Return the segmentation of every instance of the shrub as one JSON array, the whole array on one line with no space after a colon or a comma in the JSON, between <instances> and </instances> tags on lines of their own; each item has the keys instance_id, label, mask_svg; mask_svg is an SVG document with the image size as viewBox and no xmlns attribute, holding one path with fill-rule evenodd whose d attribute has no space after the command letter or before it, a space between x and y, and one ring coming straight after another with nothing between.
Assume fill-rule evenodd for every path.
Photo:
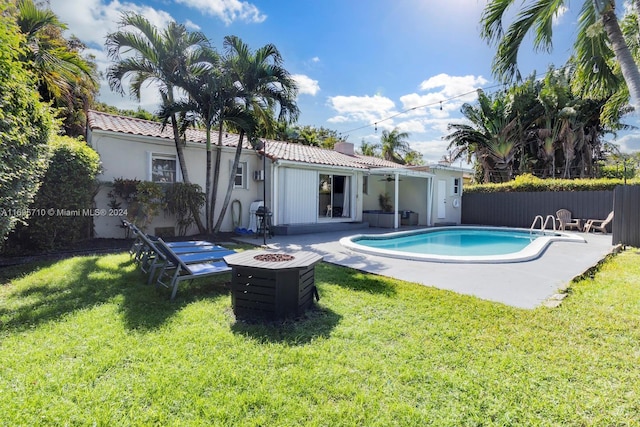
<instances>
[{"instance_id":1,"label":"shrub","mask_svg":"<svg viewBox=\"0 0 640 427\"><path fill-rule=\"evenodd\" d=\"M205 195L200 186L196 184L176 183L166 188L165 196L167 211L176 216L176 221L179 235L184 236L189 227L195 223L193 212L199 212L205 202Z\"/></svg>"},{"instance_id":2,"label":"shrub","mask_svg":"<svg viewBox=\"0 0 640 427\"><path fill-rule=\"evenodd\" d=\"M31 249L46 250L65 247L72 243L91 237L92 231L93 198L97 188L96 177L100 170L100 162L98 154L83 141L68 137L54 136L49 144L49 165L31 208L34 213L27 221L26 226L19 227L9 241Z\"/></svg>"},{"instance_id":3,"label":"shrub","mask_svg":"<svg viewBox=\"0 0 640 427\"><path fill-rule=\"evenodd\" d=\"M465 186L465 193L482 193L505 192L535 192L552 191L556 192L567 191L590 191L613 190L616 186L625 184L622 179L611 179L607 178L595 179L543 179L537 178L529 174L524 174L509 182L500 183L469 185ZM640 179L634 179L632 180L627 180L627 184L640 184Z\"/></svg>"},{"instance_id":4,"label":"shrub","mask_svg":"<svg viewBox=\"0 0 640 427\"><path fill-rule=\"evenodd\" d=\"M46 169L46 145L53 127L53 116L50 108L39 101L39 97L33 77L26 71L18 58L21 51L21 45L24 41L17 26L5 12L10 2L0 0L0 247L3 246L5 238L14 227L28 216L28 209L38 189L41 177Z\"/></svg>"},{"instance_id":5,"label":"shrub","mask_svg":"<svg viewBox=\"0 0 640 427\"><path fill-rule=\"evenodd\" d=\"M154 182L120 178L113 181L113 188L109 193L110 201L109 206L114 209L122 209L126 210L127 219L135 224L144 231L147 227L166 205L163 188L161 184Z\"/></svg>"}]
</instances>

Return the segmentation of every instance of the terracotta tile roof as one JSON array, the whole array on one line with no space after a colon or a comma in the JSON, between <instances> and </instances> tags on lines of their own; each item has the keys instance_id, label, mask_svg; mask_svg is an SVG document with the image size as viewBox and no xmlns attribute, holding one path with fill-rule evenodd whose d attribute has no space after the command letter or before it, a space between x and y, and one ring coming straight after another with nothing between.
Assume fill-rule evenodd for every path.
<instances>
[{"instance_id":1,"label":"terracotta tile roof","mask_svg":"<svg viewBox=\"0 0 640 427\"><path fill-rule=\"evenodd\" d=\"M97 129L101 130L128 134L161 138L173 141L173 132L171 126L169 125L162 129L162 124L157 122L130 117L121 116L90 110L88 116L88 121L89 127L93 130ZM206 133L203 129L189 128L186 132L186 140L189 142L202 143L206 143ZM238 138L238 134L225 133L223 140L223 145L233 147L237 146ZM218 132L212 130L211 135L211 139L213 143L217 143L218 139ZM249 149L248 142L242 145Z\"/></svg>"},{"instance_id":2,"label":"terracotta tile roof","mask_svg":"<svg viewBox=\"0 0 640 427\"><path fill-rule=\"evenodd\" d=\"M330 166L364 169L380 167L401 167L403 166L377 157L364 156L356 154L352 156L328 149L294 143L270 140L266 140L266 148L267 156L274 160L282 160L312 164L318 164ZM134 118L114 115L90 110L88 116L88 124L91 129L154 137L173 140L172 127L166 126L163 131L160 123ZM186 131L186 138L188 142L206 143L206 135L204 130L191 128ZM223 139L223 146L236 147L238 140L238 134L226 133ZM218 132L212 131L212 142L217 143L218 137ZM250 148L249 144L245 142L243 148Z\"/></svg>"}]
</instances>

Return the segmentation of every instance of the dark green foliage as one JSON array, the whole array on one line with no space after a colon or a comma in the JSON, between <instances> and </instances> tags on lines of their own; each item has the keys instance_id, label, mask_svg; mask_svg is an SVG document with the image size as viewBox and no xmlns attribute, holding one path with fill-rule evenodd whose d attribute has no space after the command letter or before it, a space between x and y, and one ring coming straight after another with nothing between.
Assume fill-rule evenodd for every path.
<instances>
[{"instance_id":1,"label":"dark green foliage","mask_svg":"<svg viewBox=\"0 0 640 427\"><path fill-rule=\"evenodd\" d=\"M10 4L4 0L0 0L0 247L6 237L18 222L26 218L29 207L38 189L39 180L46 168L46 144L53 126L52 116L49 108L41 103L32 77L18 60L21 50L22 38L15 24L4 14Z\"/></svg>"},{"instance_id":2,"label":"dark green foliage","mask_svg":"<svg viewBox=\"0 0 640 427\"><path fill-rule=\"evenodd\" d=\"M612 190L617 186L625 184L622 179L610 179L606 178L598 179L541 179L529 174L523 174L512 181L504 183L498 183L471 185L464 186L464 193L486 193L509 192L538 192L553 191L557 192L564 191L589 191ZM626 184L639 184L640 182L635 180L628 180Z\"/></svg>"},{"instance_id":3,"label":"dark green foliage","mask_svg":"<svg viewBox=\"0 0 640 427\"><path fill-rule=\"evenodd\" d=\"M182 236L186 234L187 229L195 223L192 212L199 212L204 205L205 201L205 195L200 186L196 184L184 183L176 183L166 188L165 196L166 204L168 211L176 216L176 222L178 229L178 233Z\"/></svg>"},{"instance_id":4,"label":"dark green foliage","mask_svg":"<svg viewBox=\"0 0 640 427\"><path fill-rule=\"evenodd\" d=\"M47 250L66 247L72 243L91 237L93 216L98 213L93 208L93 198L97 188L96 177L100 170L100 162L98 154L84 142L68 137L57 136L49 143L50 162L32 206L33 212L26 225L18 227L15 233L9 236L9 242L16 246L36 250Z\"/></svg>"},{"instance_id":5,"label":"dark green foliage","mask_svg":"<svg viewBox=\"0 0 640 427\"><path fill-rule=\"evenodd\" d=\"M126 215L128 219L139 227L144 230L160 212L161 210L166 208L166 204L163 187L160 183L120 178L114 180L113 189L108 193L111 200L109 204L110 208L115 209L122 209L126 211Z\"/></svg>"}]
</instances>

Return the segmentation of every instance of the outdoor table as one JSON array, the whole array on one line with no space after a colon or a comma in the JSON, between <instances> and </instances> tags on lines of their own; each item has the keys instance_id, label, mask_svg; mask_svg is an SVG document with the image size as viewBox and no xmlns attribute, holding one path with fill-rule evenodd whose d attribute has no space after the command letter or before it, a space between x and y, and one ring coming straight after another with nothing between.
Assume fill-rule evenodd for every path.
<instances>
[{"instance_id":1,"label":"outdoor table","mask_svg":"<svg viewBox=\"0 0 640 427\"><path fill-rule=\"evenodd\" d=\"M304 251L298 251L290 253L276 250L250 250L223 257L225 261L232 269L232 283L231 281L233 311L237 318L264 318L274 320L282 319L292 316L300 316L313 305L313 298L320 299L315 284L315 265L324 258L314 252Z\"/></svg>"}]
</instances>

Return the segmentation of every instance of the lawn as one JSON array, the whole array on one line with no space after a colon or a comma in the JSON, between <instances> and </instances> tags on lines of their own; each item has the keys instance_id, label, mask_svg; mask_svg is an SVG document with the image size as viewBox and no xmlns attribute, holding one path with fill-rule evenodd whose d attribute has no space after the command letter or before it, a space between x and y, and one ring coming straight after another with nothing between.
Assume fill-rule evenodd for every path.
<instances>
[{"instance_id":1,"label":"lawn","mask_svg":"<svg viewBox=\"0 0 640 427\"><path fill-rule=\"evenodd\" d=\"M327 264L318 264L316 272L321 301L303 320L264 324L235 322L225 275L218 284L203 280L180 288L176 302L168 302L168 291L143 285L144 279L126 254L85 257L0 269L0 425L109 425L316 426L539 426L640 426L640 253L633 248L607 260L595 275L572 284L570 294L559 308L518 309L445 291L367 274Z\"/></svg>"}]
</instances>

